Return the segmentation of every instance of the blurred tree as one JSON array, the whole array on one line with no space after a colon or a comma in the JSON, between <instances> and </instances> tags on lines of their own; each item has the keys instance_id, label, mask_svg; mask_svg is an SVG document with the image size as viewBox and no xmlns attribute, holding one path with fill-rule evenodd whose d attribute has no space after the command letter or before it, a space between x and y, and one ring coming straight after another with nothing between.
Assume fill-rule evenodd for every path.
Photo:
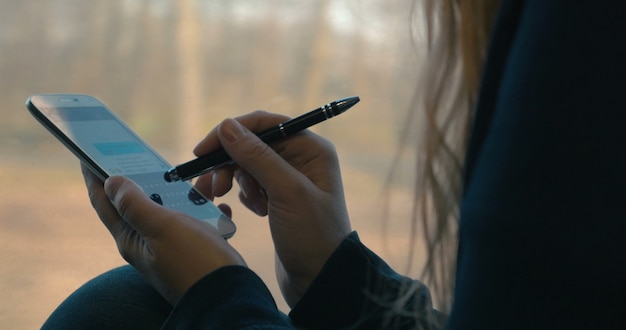
<instances>
[{"instance_id":1,"label":"blurred tree","mask_svg":"<svg viewBox=\"0 0 626 330\"><path fill-rule=\"evenodd\" d=\"M192 0L180 0L176 2L177 31L175 47L177 51L177 72L178 86L177 94L180 108L175 115L178 121L178 144L177 148L181 159L189 158L193 148L200 138L198 134L206 129L200 126L202 113L206 103L203 92L206 87L202 78L202 69L203 63L199 46L201 39L201 26Z\"/></svg>"},{"instance_id":2,"label":"blurred tree","mask_svg":"<svg viewBox=\"0 0 626 330\"><path fill-rule=\"evenodd\" d=\"M310 45L304 47L308 54L309 64L306 68L303 99L305 104L311 104L319 103L319 99L323 94L324 89L328 72L325 68L333 52L335 46L326 18L328 7L328 0L318 0L312 14L312 22L309 28Z\"/></svg>"}]
</instances>

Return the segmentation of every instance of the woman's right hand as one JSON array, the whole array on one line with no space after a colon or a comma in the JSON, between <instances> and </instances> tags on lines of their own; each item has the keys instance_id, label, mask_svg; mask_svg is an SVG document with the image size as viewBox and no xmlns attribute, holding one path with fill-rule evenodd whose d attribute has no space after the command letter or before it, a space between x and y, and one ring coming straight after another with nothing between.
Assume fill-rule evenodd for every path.
<instances>
[{"instance_id":1,"label":"woman's right hand","mask_svg":"<svg viewBox=\"0 0 626 330\"><path fill-rule=\"evenodd\" d=\"M289 305L293 306L315 278L329 257L351 231L343 190L338 159L333 145L325 139L309 131L299 133L269 146L261 141L254 133L286 121L287 117L260 111L232 119L226 119L203 139L194 150L195 155L207 154L221 146L227 151L236 164L222 168L212 174L207 174L199 178L196 185L202 192L211 197L224 195L231 189L233 177L238 181L241 190L239 194L241 202L260 216L269 215L270 228L276 252L276 270L282 293Z\"/></svg>"}]
</instances>

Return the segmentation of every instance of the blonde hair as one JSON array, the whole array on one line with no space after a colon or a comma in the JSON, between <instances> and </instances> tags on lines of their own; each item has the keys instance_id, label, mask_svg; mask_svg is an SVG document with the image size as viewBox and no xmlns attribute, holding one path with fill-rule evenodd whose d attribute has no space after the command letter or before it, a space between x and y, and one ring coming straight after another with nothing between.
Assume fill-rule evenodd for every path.
<instances>
[{"instance_id":1,"label":"blonde hair","mask_svg":"<svg viewBox=\"0 0 626 330\"><path fill-rule=\"evenodd\" d=\"M411 104L411 109L402 132L401 149L413 144L414 130L418 130L416 173L411 221L411 248L415 247L418 240L422 239L426 248L425 263L421 279L427 284L441 311L446 312L451 308L458 240L457 233L459 214L459 206L462 189L462 167L471 121L492 22L499 5L499 0L464 1L452 0L422 0L420 8L416 2L412 11L414 24L424 24L424 29L414 28L419 31L425 31L426 57L417 90ZM395 172L398 156L391 171ZM410 258L415 258L412 252Z\"/></svg>"}]
</instances>

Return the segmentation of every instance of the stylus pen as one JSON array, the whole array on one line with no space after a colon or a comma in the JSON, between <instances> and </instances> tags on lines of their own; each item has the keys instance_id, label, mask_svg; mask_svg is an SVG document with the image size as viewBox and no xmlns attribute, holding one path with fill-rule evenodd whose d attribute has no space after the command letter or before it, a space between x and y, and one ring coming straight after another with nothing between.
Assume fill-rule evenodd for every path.
<instances>
[{"instance_id":1,"label":"stylus pen","mask_svg":"<svg viewBox=\"0 0 626 330\"><path fill-rule=\"evenodd\" d=\"M320 107L305 114L258 133L256 134L261 140L267 144L280 140L340 114L344 112L360 101L359 96L353 96L334 101ZM232 159L223 148L221 148L213 152L199 157L186 163L177 166L165 172L164 177L166 181L171 182L175 181L188 180L201 175L212 171L226 164L232 163Z\"/></svg>"}]
</instances>

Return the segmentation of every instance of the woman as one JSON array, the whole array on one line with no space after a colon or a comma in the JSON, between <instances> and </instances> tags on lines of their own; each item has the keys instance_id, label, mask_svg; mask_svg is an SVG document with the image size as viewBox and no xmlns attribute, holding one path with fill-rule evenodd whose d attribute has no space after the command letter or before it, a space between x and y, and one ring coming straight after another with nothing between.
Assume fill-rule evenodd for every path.
<instances>
[{"instance_id":1,"label":"woman","mask_svg":"<svg viewBox=\"0 0 626 330\"><path fill-rule=\"evenodd\" d=\"M458 197L460 218L454 302L445 327L452 329L514 329L625 328L626 261L626 175L626 156L620 150L626 139L626 111L622 111L622 90L626 83L626 20L626 2L530 1L475 2L427 2L431 14L431 53L437 65L431 65L415 109L423 108L428 127L418 183L423 189L416 198L417 209L438 224L427 236L432 283L444 296L451 280L450 244L455 245L454 222ZM310 328L443 328L443 317L433 309L428 291L421 283L398 275L358 241L357 233L351 233L335 151L322 137L306 132L267 148L251 133L285 120L281 116L258 112L234 120L226 119L200 143L194 152L204 154L222 145L238 165L199 179L198 187L210 196L219 196L230 190L232 176L240 183L242 203L260 215L268 214L277 257L277 271L283 294L292 308L288 320L280 314L266 288L235 251L207 226L154 204L132 183L117 176L103 184L86 170L85 177L93 205L117 241L120 251L156 292L130 268L115 269L82 288L53 314L44 328L73 323L94 326L94 318L110 318L119 329L123 320L130 327L154 323L169 328L287 328L292 326ZM97 307L78 308L76 303L89 301L96 306L115 304L112 311ZM466 129L472 125L465 153ZM463 167L463 189L458 174ZM120 303L135 307L119 308Z\"/></svg>"}]
</instances>

